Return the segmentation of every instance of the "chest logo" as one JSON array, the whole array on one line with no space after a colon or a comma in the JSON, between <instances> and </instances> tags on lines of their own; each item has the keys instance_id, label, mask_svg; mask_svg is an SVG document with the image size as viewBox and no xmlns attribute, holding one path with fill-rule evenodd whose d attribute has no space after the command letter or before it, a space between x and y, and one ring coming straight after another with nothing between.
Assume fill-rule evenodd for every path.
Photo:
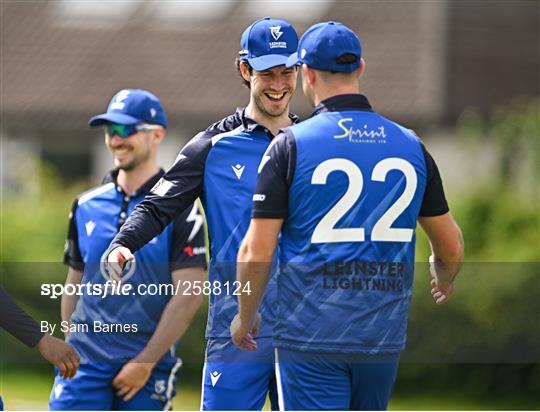
<instances>
[{"instance_id":1,"label":"chest logo","mask_svg":"<svg viewBox=\"0 0 540 412\"><path fill-rule=\"evenodd\" d=\"M210 376L212 385L214 388L216 384L220 378L222 374L223 373L217 373L219 372L215 371L210 374Z\"/></svg>"},{"instance_id":2,"label":"chest logo","mask_svg":"<svg viewBox=\"0 0 540 412\"><path fill-rule=\"evenodd\" d=\"M238 179L241 179L241 177L244 171L245 167L245 166L239 164L235 164L237 165L231 166L235 174Z\"/></svg>"},{"instance_id":3,"label":"chest logo","mask_svg":"<svg viewBox=\"0 0 540 412\"><path fill-rule=\"evenodd\" d=\"M93 221L91 220L87 222L86 221L85 225L87 236L91 236L96 226L96 223Z\"/></svg>"}]
</instances>

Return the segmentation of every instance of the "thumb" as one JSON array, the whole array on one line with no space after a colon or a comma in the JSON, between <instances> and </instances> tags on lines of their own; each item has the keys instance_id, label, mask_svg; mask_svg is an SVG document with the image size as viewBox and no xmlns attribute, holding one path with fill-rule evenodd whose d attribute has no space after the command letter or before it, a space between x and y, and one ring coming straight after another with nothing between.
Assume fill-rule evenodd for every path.
<instances>
[{"instance_id":1,"label":"thumb","mask_svg":"<svg viewBox=\"0 0 540 412\"><path fill-rule=\"evenodd\" d=\"M134 256L128 248L121 248L120 253L123 260L123 262L133 261L134 260Z\"/></svg>"}]
</instances>

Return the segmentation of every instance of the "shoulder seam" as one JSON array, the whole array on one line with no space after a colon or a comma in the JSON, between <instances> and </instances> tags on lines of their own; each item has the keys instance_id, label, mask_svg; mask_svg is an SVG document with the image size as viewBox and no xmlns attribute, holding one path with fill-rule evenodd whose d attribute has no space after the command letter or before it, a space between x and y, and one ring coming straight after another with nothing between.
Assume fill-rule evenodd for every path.
<instances>
[{"instance_id":1,"label":"shoulder seam","mask_svg":"<svg viewBox=\"0 0 540 412\"><path fill-rule=\"evenodd\" d=\"M225 137L233 135L238 132L244 127L241 125L236 128L230 131L225 132L217 134L213 136L212 137L212 146L215 146L219 141Z\"/></svg>"},{"instance_id":2,"label":"shoulder seam","mask_svg":"<svg viewBox=\"0 0 540 412\"><path fill-rule=\"evenodd\" d=\"M90 190L79 197L77 203L79 206L91 199L101 194L106 192L111 189L115 187L115 183L114 182L110 182L106 184Z\"/></svg>"}]
</instances>

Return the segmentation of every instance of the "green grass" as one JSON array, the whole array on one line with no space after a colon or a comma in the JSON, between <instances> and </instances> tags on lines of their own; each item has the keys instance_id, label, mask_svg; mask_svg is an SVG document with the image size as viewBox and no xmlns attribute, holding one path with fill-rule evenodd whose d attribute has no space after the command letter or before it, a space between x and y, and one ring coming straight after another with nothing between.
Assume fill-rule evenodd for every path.
<instances>
[{"instance_id":1,"label":"green grass","mask_svg":"<svg viewBox=\"0 0 540 412\"><path fill-rule=\"evenodd\" d=\"M395 395L390 404L389 410L477 410L538 409L540 404L531 404L520 398L511 399L493 396L488 398L466 396L462 394L447 392L439 394L429 393L424 393L420 390L415 393ZM52 375L34 374L27 372L4 371L0 383L0 391L4 400L6 410L47 410L49 394L53 380ZM174 410L199 410L200 396L199 388L179 385L177 389L177 395L174 400ZM269 410L268 403L264 409Z\"/></svg>"}]
</instances>

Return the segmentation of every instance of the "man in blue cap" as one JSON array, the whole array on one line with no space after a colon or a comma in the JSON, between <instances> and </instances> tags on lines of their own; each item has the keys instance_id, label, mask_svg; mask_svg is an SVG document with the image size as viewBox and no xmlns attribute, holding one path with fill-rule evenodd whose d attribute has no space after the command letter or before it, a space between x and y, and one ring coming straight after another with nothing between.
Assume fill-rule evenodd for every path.
<instances>
[{"instance_id":1,"label":"man in blue cap","mask_svg":"<svg viewBox=\"0 0 540 412\"><path fill-rule=\"evenodd\" d=\"M443 303L453 294L453 282L463 258L463 242L460 230L449 211L437 166L419 138L411 131L374 112L365 96L360 94L358 80L365 68L359 40L353 31L339 22L315 24L301 36L297 52L290 57L286 66L301 65L303 92L315 109L310 119L285 129L265 153L255 191L251 224L238 254L238 280L242 283L250 282L252 293L239 296L239 313L231 329L233 342L240 348L254 349L251 330L258 328L257 309L266 286L279 235L278 314L274 336L281 410L379 410L387 407L397 371L399 355L405 344L407 317L411 299L416 225L418 220L429 238L432 248L432 295L437 304Z\"/></svg>"},{"instance_id":2,"label":"man in blue cap","mask_svg":"<svg viewBox=\"0 0 540 412\"><path fill-rule=\"evenodd\" d=\"M210 240L210 256L209 279L213 285L209 301L209 313L206 337L208 339L202 385L201 408L205 410L261 410L269 393L273 408L277 408L277 398L273 351L271 339L275 315L275 289L271 284L261 307L261 327L254 343L260 349L255 354L238 350L230 340L229 326L236 311L238 294L249 293L249 285L240 286L236 280L236 258L240 242L248 227L258 167L264 152L279 130L296 122L297 118L289 113L289 103L296 88L297 68L285 66L287 59L297 48L297 34L287 21L263 18L250 25L243 33L236 63L243 82L250 90L249 104L214 124L194 137L181 151L176 162L142 203L135 210L112 243L108 259L112 268L119 268L132 258L132 253L147 243L196 198L200 197L205 210Z\"/></svg>"},{"instance_id":3,"label":"man in blue cap","mask_svg":"<svg viewBox=\"0 0 540 412\"><path fill-rule=\"evenodd\" d=\"M165 135L168 120L160 102L151 92L139 89L126 89L118 92L112 99L106 113L94 117L88 122L91 127L103 126L106 145L112 154L114 166L100 185L78 196L71 211L64 261L69 268L66 283L74 288L83 287L80 294L62 296L62 330L81 356L80 369L71 381L57 375L50 399L50 410L169 410L174 395L175 375L181 364L174 354L175 343L186 330L201 302L201 296L174 291L178 284L204 281L206 265L203 220L196 205L192 204L146 246L137 252L136 261L127 269L120 285L113 282L105 264L101 264L109 244L132 211L164 174L157 164L157 150ZM151 286L159 287L159 292L153 293Z\"/></svg>"}]
</instances>

